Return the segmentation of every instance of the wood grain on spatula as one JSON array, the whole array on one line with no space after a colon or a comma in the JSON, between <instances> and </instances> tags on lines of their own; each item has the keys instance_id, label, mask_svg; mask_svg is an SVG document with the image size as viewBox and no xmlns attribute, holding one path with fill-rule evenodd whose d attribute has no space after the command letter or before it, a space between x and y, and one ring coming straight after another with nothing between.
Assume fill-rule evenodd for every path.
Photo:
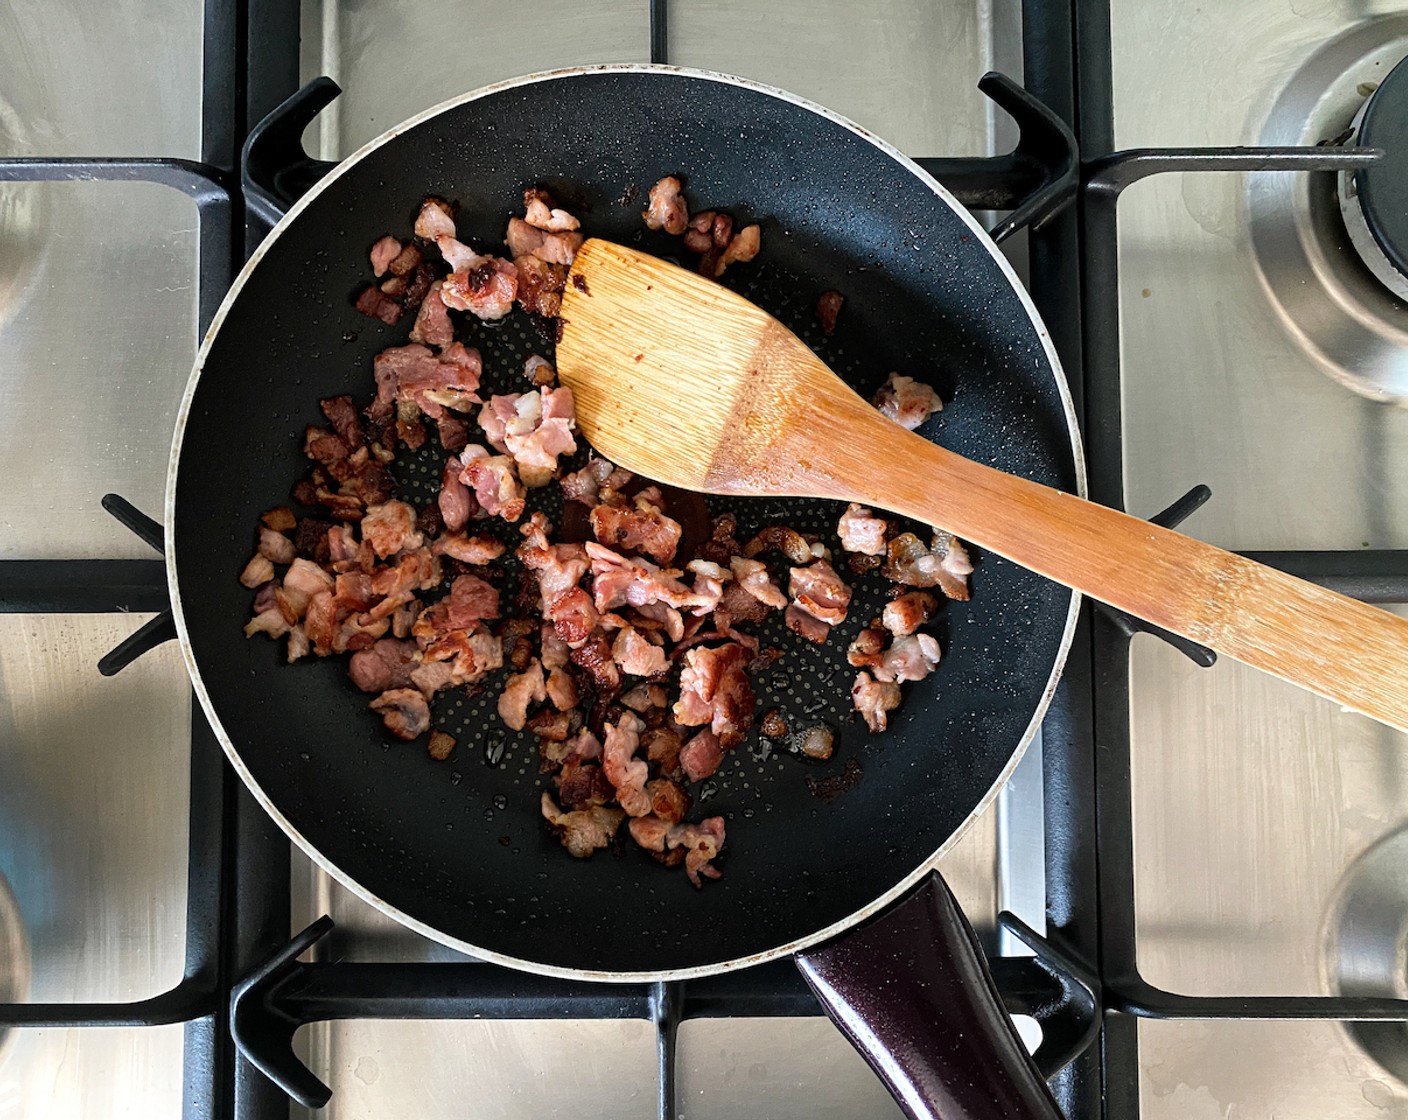
<instances>
[{"instance_id":1,"label":"wood grain on spatula","mask_svg":"<svg viewBox=\"0 0 1408 1120\"><path fill-rule=\"evenodd\" d=\"M972 462L888 421L844 384L805 344L766 312L716 283L638 251L596 239L585 242L575 260L562 302L563 336L557 347L558 375L575 393L579 427L599 452L614 462L662 482L709 493L823 497L860 502L934 524L1074 589L1403 730L1408 730L1408 620L1114 510Z\"/></svg>"}]
</instances>

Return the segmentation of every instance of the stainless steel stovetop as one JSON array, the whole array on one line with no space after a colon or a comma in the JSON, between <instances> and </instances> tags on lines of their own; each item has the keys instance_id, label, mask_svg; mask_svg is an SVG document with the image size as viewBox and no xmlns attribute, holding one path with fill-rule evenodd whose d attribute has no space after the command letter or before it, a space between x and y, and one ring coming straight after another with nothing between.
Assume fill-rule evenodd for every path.
<instances>
[{"instance_id":1,"label":"stainless steel stovetop","mask_svg":"<svg viewBox=\"0 0 1408 1120\"><path fill-rule=\"evenodd\" d=\"M1227 174L1164 175L1129 188L1120 201L1123 468L1127 508L1147 515L1202 481L1215 495L1184 529L1229 549L1408 549L1408 411L1360 397L1335 379L1367 364L1408 364L1408 308L1366 282L1320 197L1330 177ZM1257 995L1361 991L1408 996L1408 745L1402 737L1232 663L1202 671L1153 637L1134 640L1128 675L1138 964L1145 979L1177 993ZM184 961L191 704L178 652L166 645L111 679L94 672L96 659L148 616L0 614L0 880L14 890L16 923L0 886L0 1001L130 1001L162 993L181 977ZM139 183L0 184L0 471L13 482L0 506L0 559L146 558L150 553L97 507L106 490L158 511L174 409L193 357L197 274L195 205L165 188ZM1261 0L1193 8L1173 0L1109 0L1115 147L1314 143L1338 133L1408 46L1408 6L1354 0ZM917 156L998 153L1015 141L1010 124L975 88L984 70L1023 71L1019 0L893 0L858 10L845 2L748 4L679 0L669 6L669 60L774 82L837 109ZM654 1033L639 1021L351 1022L314 1025L295 1040L313 1070L334 1088L329 1116L654 1116ZM304 0L301 76L332 75L345 90L306 137L310 152L334 160L409 114L470 87L552 66L650 57L646 1L519 6L410 0L379 4ZM28 2L0 8L0 155L201 155L203 8L195 0L117 0L82 11ZM1408 1033L1400 1025L1234 1022L1142 1022L1135 1078L1143 1117L1408 1118ZM680 1035L680 1105L686 1118L898 1116L871 1073L824 1018L687 1021ZM173 1116L182 1113L184 1033L176 1026L17 1029L0 1040L0 1117ZM1043 929L1046 913L1041 749L941 865L973 923L1006 953L1021 951L995 932L1004 907ZM454 955L388 922L294 854L292 931L327 912L339 925L319 952L350 960L446 960Z\"/></svg>"}]
</instances>

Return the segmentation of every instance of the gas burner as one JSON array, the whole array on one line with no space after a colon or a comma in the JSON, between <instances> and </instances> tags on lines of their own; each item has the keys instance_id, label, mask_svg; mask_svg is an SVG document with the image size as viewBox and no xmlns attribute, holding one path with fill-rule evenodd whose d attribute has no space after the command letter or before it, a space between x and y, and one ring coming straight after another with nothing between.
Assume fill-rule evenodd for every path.
<instances>
[{"instance_id":1,"label":"gas burner","mask_svg":"<svg viewBox=\"0 0 1408 1120\"><path fill-rule=\"evenodd\" d=\"M1408 998L1408 983L1404 955L1408 940L1408 883L1403 872L1408 863L1408 829L1392 832L1362 854L1347 870L1337 892L1337 902L1328 928L1329 982L1340 995ZM1408 1023L1387 1021L1346 1022L1343 1027L1388 1073L1408 1085Z\"/></svg>"},{"instance_id":2,"label":"gas burner","mask_svg":"<svg viewBox=\"0 0 1408 1120\"><path fill-rule=\"evenodd\" d=\"M1408 405L1408 213L1391 214L1395 177L1408 165L1408 71L1398 65L1408 54L1408 17L1396 16L1369 21L1332 40L1307 58L1274 102L1258 140L1261 144L1301 146L1340 142L1360 124L1371 131L1358 142L1386 149L1386 158L1365 181L1347 186L1322 175L1252 174L1248 179L1248 204L1254 256L1262 282L1284 328L1327 375L1370 399ZM1367 183L1376 216L1372 222L1354 195ZM1388 91L1380 109L1374 109L1380 90ZM1398 187L1398 198L1408 198L1408 188ZM1363 234L1354 233L1355 213ZM1404 269L1395 268L1390 248Z\"/></svg>"},{"instance_id":3,"label":"gas burner","mask_svg":"<svg viewBox=\"0 0 1408 1120\"><path fill-rule=\"evenodd\" d=\"M1408 301L1408 60L1399 63L1369 96L1353 121L1355 143L1360 146L1382 148L1386 155L1377 164L1356 173L1341 173L1339 187L1341 210L1351 242L1375 277L1401 299Z\"/></svg>"}]
</instances>

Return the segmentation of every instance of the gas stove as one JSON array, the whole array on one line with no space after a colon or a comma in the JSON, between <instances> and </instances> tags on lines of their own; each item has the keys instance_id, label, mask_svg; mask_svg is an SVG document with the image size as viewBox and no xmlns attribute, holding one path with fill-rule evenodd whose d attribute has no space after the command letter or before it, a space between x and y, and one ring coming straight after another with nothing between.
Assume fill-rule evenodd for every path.
<instances>
[{"instance_id":1,"label":"gas stove","mask_svg":"<svg viewBox=\"0 0 1408 1120\"><path fill-rule=\"evenodd\" d=\"M118 0L82 18L39 4L0 11L0 310L6 477L22 481L0 511L0 705L6 766L0 788L0 1117L537 1116L894 1116L900 1112L785 963L698 982L604 989L512 973L430 943L370 909L291 848L234 777L189 696L154 545L175 409L199 338L238 265L302 188L366 140L441 99L518 73L596 62L653 60L739 73L813 98L883 135L938 175L1003 241L1052 332L1084 420L1093 499L1182 526L1191 534L1380 604L1408 604L1408 416L1408 313L1400 163L1408 90L1408 11L1274 0L1191 10L1170 0L959 0L947 5L596 3L538 5L530 28L509 6L246 1L225 5ZM1400 954L1408 922L1408 766L1402 736L1102 608L1090 607L1042 735L1006 789L940 864L988 953L1005 1001L1071 1117L1408 1115L1408 985Z\"/></svg>"}]
</instances>

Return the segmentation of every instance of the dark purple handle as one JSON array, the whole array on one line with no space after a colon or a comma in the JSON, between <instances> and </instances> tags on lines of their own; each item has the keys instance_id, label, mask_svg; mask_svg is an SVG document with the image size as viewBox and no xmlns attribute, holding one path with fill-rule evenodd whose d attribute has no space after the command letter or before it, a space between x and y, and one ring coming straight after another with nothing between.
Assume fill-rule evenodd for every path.
<instances>
[{"instance_id":1,"label":"dark purple handle","mask_svg":"<svg viewBox=\"0 0 1408 1120\"><path fill-rule=\"evenodd\" d=\"M885 1083L912 1120L1059 1120L1063 1117L1007 1015L974 934L943 879L936 873L898 904L830 942L797 955L798 966L831 1017Z\"/></svg>"}]
</instances>

